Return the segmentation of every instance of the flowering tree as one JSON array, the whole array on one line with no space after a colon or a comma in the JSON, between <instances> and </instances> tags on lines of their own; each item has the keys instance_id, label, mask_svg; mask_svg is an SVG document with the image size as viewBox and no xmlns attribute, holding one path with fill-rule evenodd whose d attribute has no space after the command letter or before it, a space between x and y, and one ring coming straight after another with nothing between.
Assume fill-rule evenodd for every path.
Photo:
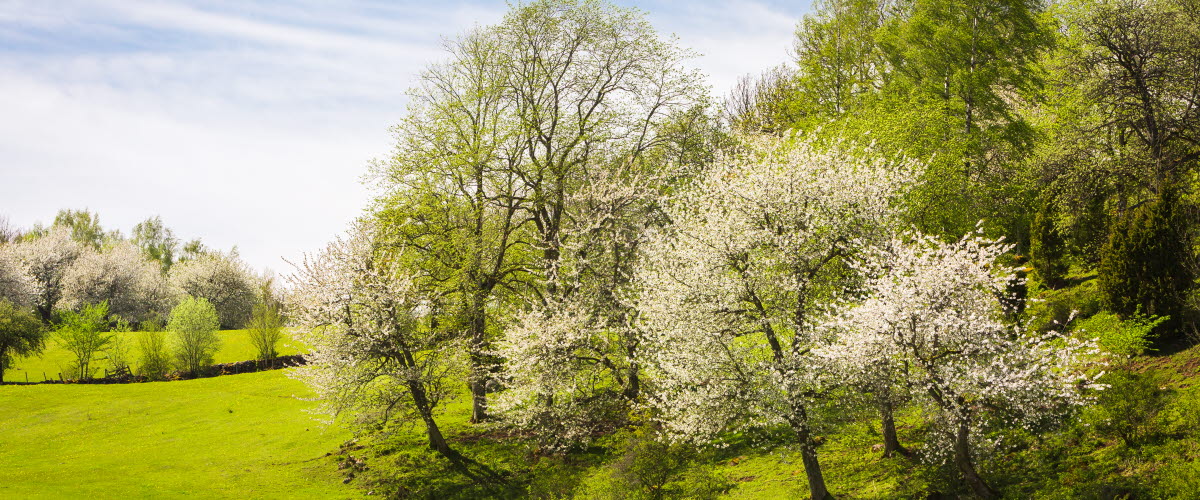
<instances>
[{"instance_id":1,"label":"flowering tree","mask_svg":"<svg viewBox=\"0 0 1200 500\"><path fill-rule=\"evenodd\" d=\"M181 262L171 267L169 281L171 285L193 297L206 299L216 308L222 327L230 329L241 328L250 318L253 307L257 300L258 284L246 265L240 260L235 251L228 254L214 252L203 254L196 258Z\"/></svg>"},{"instance_id":2,"label":"flowering tree","mask_svg":"<svg viewBox=\"0 0 1200 500\"><path fill-rule=\"evenodd\" d=\"M837 145L822 151L800 140L763 138L748 138L741 153L724 156L672 199L666 211L672 223L667 230L652 232L648 239L644 268L638 275L641 291L638 308L645 319L648 342L660 391L654 399L666 429L674 435L702 441L732 426L790 425L800 446L811 493L816 500L829 497L817 457L809 408L829 382L821 377L820 359L812 354L821 307L853 282L844 262L857 242L881 238L893 223L893 204L916 177L918 170L913 163L866 160Z\"/></svg>"},{"instance_id":3,"label":"flowering tree","mask_svg":"<svg viewBox=\"0 0 1200 500\"><path fill-rule=\"evenodd\" d=\"M503 391L496 396L496 409L508 422L538 432L549 446L576 444L591 437L595 431L622 418L641 393L643 368L639 352L643 337L632 302L634 266L640 257L640 238L646 226L661 223L658 187L666 183L636 172L597 175L592 184L569 197L569 204L576 215L564 230L563 253L552 277L558 284L558 292L516 317L496 351L504 361Z\"/></svg>"},{"instance_id":4,"label":"flowering tree","mask_svg":"<svg viewBox=\"0 0 1200 500\"><path fill-rule=\"evenodd\" d=\"M333 417L349 413L371 423L385 422L396 414L418 417L425 425L430 448L453 460L458 456L448 445L435 420L438 405L455 391L446 383L462 371L456 364L459 340L427 322L430 301L418 294L413 280L403 267L402 255L386 252L373 228L361 222L353 226L349 235L330 244L318 255L306 258L290 278L293 288L289 298L289 315L295 323L297 337L312 349L307 363L294 374L314 388L321 405L319 409Z\"/></svg>"},{"instance_id":5,"label":"flowering tree","mask_svg":"<svg viewBox=\"0 0 1200 500\"><path fill-rule=\"evenodd\" d=\"M1088 376L1083 370L1085 359L1096 352L1094 344L1063 337L1055 332L1039 336L1004 323L1004 300L1015 270L996 264L997 258L1012 247L971 234L955 243L944 243L930 236L912 235L908 241L894 239L869 253L859 267L867 276L868 299L842 314L839 323L843 330L835 343L817 350L822 356L852 372L864 367L886 367L882 372L903 375L900 382L925 396L927 413L934 426L934 446L952 457L964 480L979 497L991 498L997 496L975 470L974 457L982 431L995 423L1031 427L1063 415L1088 401L1086 389L1097 388L1096 375Z\"/></svg>"},{"instance_id":6,"label":"flowering tree","mask_svg":"<svg viewBox=\"0 0 1200 500\"><path fill-rule=\"evenodd\" d=\"M0 248L0 299L20 307L27 307L33 304L34 300L39 296L37 282L24 265L13 253Z\"/></svg>"},{"instance_id":7,"label":"flowering tree","mask_svg":"<svg viewBox=\"0 0 1200 500\"><path fill-rule=\"evenodd\" d=\"M37 295L34 300L34 305L43 322L49 322L62 294L63 286L63 278L69 268L83 251L83 246L72 238L70 229L63 227L55 227L42 236L4 246L3 251L16 258L33 278Z\"/></svg>"},{"instance_id":8,"label":"flowering tree","mask_svg":"<svg viewBox=\"0 0 1200 500\"><path fill-rule=\"evenodd\" d=\"M155 262L147 260L139 249L129 242L119 242L99 252L86 249L64 274L62 298L58 307L77 309L87 304L107 302L109 314L120 316L128 321L137 322L164 315L175 304L175 294L170 288Z\"/></svg>"}]
</instances>

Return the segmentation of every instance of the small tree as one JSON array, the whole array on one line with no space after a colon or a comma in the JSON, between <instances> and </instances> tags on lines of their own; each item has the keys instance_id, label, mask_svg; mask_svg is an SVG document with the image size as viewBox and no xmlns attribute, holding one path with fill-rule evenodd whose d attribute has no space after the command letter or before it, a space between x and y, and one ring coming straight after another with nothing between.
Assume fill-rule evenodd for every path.
<instances>
[{"instance_id":1,"label":"small tree","mask_svg":"<svg viewBox=\"0 0 1200 500\"><path fill-rule=\"evenodd\" d=\"M381 249L373 228L359 222L345 239L337 240L316 256L306 257L304 263L291 278L295 293L289 294L290 310L294 311L297 336L313 350L306 357L308 364L294 371L294 376L305 381L313 388L322 404L320 410L333 418L341 414L359 415L371 425L385 423L396 416L420 419L424 423L430 449L459 464L459 455L450 448L435 419L438 404L458 391L448 383L463 373L454 356L461 350L461 342L421 320L429 313L429 302L420 295L410 275L399 265L400 257Z\"/></svg>"},{"instance_id":2,"label":"small tree","mask_svg":"<svg viewBox=\"0 0 1200 500\"><path fill-rule=\"evenodd\" d=\"M868 256L860 270L869 277L865 287L869 294L867 300L845 312L839 323L843 330L835 342L817 351L835 364L853 370L879 362L905 369L896 372L905 386L922 396L932 433L927 445L933 452L951 458L966 484L980 497L994 499L997 495L977 471L975 465L985 431L1015 424L1027 429L1053 422L1091 399L1084 390L1098 387L1095 378L1083 372L1085 358L1098 352L1093 343L1066 338L1054 332L1044 335L1025 332L1004 323L1004 298L1013 270L996 264L996 259L1011 247L972 234L950 245L928 236L913 235L910 241L894 240Z\"/></svg>"},{"instance_id":3,"label":"small tree","mask_svg":"<svg viewBox=\"0 0 1200 500\"><path fill-rule=\"evenodd\" d=\"M1068 267L1064 260L1064 249L1065 243L1051 213L1052 206L1048 202L1043 205L1034 218L1030 230L1030 261L1034 269L1044 285L1049 288L1056 288L1061 285L1063 279L1067 273Z\"/></svg>"},{"instance_id":4,"label":"small tree","mask_svg":"<svg viewBox=\"0 0 1200 500\"><path fill-rule=\"evenodd\" d=\"M32 355L41 351L44 346L45 332L38 318L31 312L21 308L6 300L0 299L0 383L2 383L4 373L11 364L14 357Z\"/></svg>"},{"instance_id":5,"label":"small tree","mask_svg":"<svg viewBox=\"0 0 1200 500\"><path fill-rule=\"evenodd\" d=\"M108 306L106 302L83 306L79 312L68 310L61 311L61 322L57 331L59 341L63 347L75 356L75 361L72 368L77 371L77 376L83 380L90 379L92 373L91 364L97 353L107 347L111 341L112 336L105 333L108 323Z\"/></svg>"},{"instance_id":6,"label":"small tree","mask_svg":"<svg viewBox=\"0 0 1200 500\"><path fill-rule=\"evenodd\" d=\"M220 325L215 307L205 299L189 297L180 303L171 313L168 329L173 335L173 350L180 369L195 375L205 366L212 363L212 359L220 346L220 338L217 333Z\"/></svg>"},{"instance_id":7,"label":"small tree","mask_svg":"<svg viewBox=\"0 0 1200 500\"><path fill-rule=\"evenodd\" d=\"M277 345L281 338L283 322L283 317L281 313L281 306L272 289L272 282L268 279L262 285L262 300L254 306L251 318L248 324L249 336L258 353L258 361L269 361L277 357Z\"/></svg>"}]
</instances>

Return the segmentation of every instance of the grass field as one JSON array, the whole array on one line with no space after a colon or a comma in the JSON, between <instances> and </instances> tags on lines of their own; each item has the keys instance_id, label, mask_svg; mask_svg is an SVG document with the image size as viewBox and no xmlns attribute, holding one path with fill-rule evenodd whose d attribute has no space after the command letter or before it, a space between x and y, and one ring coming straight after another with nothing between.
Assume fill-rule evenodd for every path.
<instances>
[{"instance_id":1,"label":"grass field","mask_svg":"<svg viewBox=\"0 0 1200 500\"><path fill-rule=\"evenodd\" d=\"M38 356L26 358L18 358L12 367L5 371L3 379L6 382L38 382L47 378L56 380L61 372L65 376L74 359L72 354L61 347L52 333L45 350ZM257 352L251 343L246 330L228 330L219 332L222 340L221 348L215 357L215 363L222 363L256 359ZM127 342L134 365L137 365L137 338L142 332L129 332L118 335L127 335ZM112 368L103 353L97 353L98 361L93 361L92 366L98 376L103 376L103 370ZM280 354L294 354L299 352L296 344L285 336L279 345Z\"/></svg>"},{"instance_id":2,"label":"grass field","mask_svg":"<svg viewBox=\"0 0 1200 500\"><path fill-rule=\"evenodd\" d=\"M350 437L344 429L324 427L304 411L311 403L296 398L307 393L303 384L285 377L285 369L265 372L183 381L109 385L58 385L0 386L0 476L0 498L352 498L363 492L342 484L333 458L323 456Z\"/></svg>"}]
</instances>

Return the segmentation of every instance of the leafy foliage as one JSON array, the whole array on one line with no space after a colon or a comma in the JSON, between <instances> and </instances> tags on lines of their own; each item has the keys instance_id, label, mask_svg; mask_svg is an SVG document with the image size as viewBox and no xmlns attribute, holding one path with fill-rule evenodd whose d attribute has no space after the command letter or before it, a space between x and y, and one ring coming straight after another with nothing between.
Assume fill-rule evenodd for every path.
<instances>
[{"instance_id":1,"label":"leafy foliage","mask_svg":"<svg viewBox=\"0 0 1200 500\"><path fill-rule=\"evenodd\" d=\"M45 344L46 333L40 321L30 312L0 297L0 384L5 370L11 365L14 357L35 355L42 350Z\"/></svg>"},{"instance_id":2,"label":"leafy foliage","mask_svg":"<svg viewBox=\"0 0 1200 500\"><path fill-rule=\"evenodd\" d=\"M220 339L217 333L220 326L216 309L207 299L188 297L179 303L171 312L167 328L172 334L171 349L179 369L195 375L202 368L212 363L213 356L220 348ZM154 346L150 346L149 351L153 351ZM152 360L149 365L155 365Z\"/></svg>"}]
</instances>

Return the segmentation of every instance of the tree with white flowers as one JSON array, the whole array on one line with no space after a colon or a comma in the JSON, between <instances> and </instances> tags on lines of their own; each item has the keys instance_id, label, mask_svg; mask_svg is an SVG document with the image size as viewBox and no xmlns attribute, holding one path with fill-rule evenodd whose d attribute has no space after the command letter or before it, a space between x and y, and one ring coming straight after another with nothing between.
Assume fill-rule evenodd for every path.
<instances>
[{"instance_id":1,"label":"tree with white flowers","mask_svg":"<svg viewBox=\"0 0 1200 500\"><path fill-rule=\"evenodd\" d=\"M727 154L671 199L666 211L673 224L648 236L644 269L638 275L641 292L639 304L659 390L654 399L663 425L671 435L703 442L722 431L744 427L790 425L799 444L812 498L829 498L818 459L809 408L832 382L823 377L822 359L813 354L822 308L855 282L846 262L860 242L882 239L895 224L896 202L917 177L919 169L913 162L870 159L872 152L838 144L823 150L798 138L781 139L748 137L739 153Z\"/></svg>"},{"instance_id":2,"label":"tree with white flowers","mask_svg":"<svg viewBox=\"0 0 1200 500\"><path fill-rule=\"evenodd\" d=\"M235 251L228 253L210 252L172 266L169 275L169 284L193 297L206 299L216 308L222 328L231 329L242 328L251 317L253 308L258 299L257 293L259 286L256 279Z\"/></svg>"},{"instance_id":3,"label":"tree with white flowers","mask_svg":"<svg viewBox=\"0 0 1200 500\"><path fill-rule=\"evenodd\" d=\"M0 248L0 300L7 301L17 306L24 307L31 306L39 295L37 282L20 260L12 253Z\"/></svg>"},{"instance_id":4,"label":"tree with white flowers","mask_svg":"<svg viewBox=\"0 0 1200 500\"><path fill-rule=\"evenodd\" d=\"M49 322L63 292L63 279L68 270L83 252L84 246L72 238L71 229L64 227L56 227L49 230L46 234L26 240L6 245L0 250L20 262L28 274L34 278L36 295L33 305L43 322Z\"/></svg>"},{"instance_id":5,"label":"tree with white flowers","mask_svg":"<svg viewBox=\"0 0 1200 500\"><path fill-rule=\"evenodd\" d=\"M1012 247L973 233L954 243L944 243L931 236L917 235L892 240L870 251L856 267L866 276L867 299L839 315L837 341L817 350L818 354L852 375L867 367L897 376L896 382L923 396L927 416L933 425L933 439L926 445L951 458L967 484L979 497L993 498L997 496L975 469L975 456L984 431L999 425L1018 425L1030 429L1068 414L1073 409L1088 402L1087 390L1101 387L1096 383L1097 373L1087 374L1085 362L1097 352L1095 344L1066 338L1055 332L1037 335L1006 323L1004 305L1015 269L998 264L997 259Z\"/></svg>"},{"instance_id":6,"label":"tree with white flowers","mask_svg":"<svg viewBox=\"0 0 1200 500\"><path fill-rule=\"evenodd\" d=\"M76 310L87 304L105 302L109 305L108 313L132 322L139 322L154 318L160 318L170 311L176 300L176 294L170 287L154 261L148 260L138 248L129 242L119 242L99 251L85 250L69 269L64 273L62 297L58 307Z\"/></svg>"},{"instance_id":7,"label":"tree with white flowers","mask_svg":"<svg viewBox=\"0 0 1200 500\"><path fill-rule=\"evenodd\" d=\"M497 346L497 354L505 360L502 384L505 390L494 397L496 410L506 421L537 432L544 444L552 447L578 444L614 422L620 421L642 394L643 365L640 351L643 335L637 320L637 312L631 299L635 296L633 273L641 254L641 235L648 226L662 224L659 188L666 182L635 172L598 175L592 184L569 197L569 204L577 215L564 230L563 252L555 273L560 292L528 310L518 314Z\"/></svg>"},{"instance_id":8,"label":"tree with white flowers","mask_svg":"<svg viewBox=\"0 0 1200 500\"><path fill-rule=\"evenodd\" d=\"M463 374L459 363L462 340L429 323L430 305L404 266L404 256L388 250L374 228L360 221L353 226L348 235L329 244L320 254L307 257L290 278L293 289L289 296L289 317L294 320L296 338L312 349L306 356L309 363L293 372L315 390L321 411L333 417L347 415L372 425L396 418L417 418L424 423L430 448L455 461L458 455L448 445L435 419L440 404L458 389L449 383Z\"/></svg>"}]
</instances>

